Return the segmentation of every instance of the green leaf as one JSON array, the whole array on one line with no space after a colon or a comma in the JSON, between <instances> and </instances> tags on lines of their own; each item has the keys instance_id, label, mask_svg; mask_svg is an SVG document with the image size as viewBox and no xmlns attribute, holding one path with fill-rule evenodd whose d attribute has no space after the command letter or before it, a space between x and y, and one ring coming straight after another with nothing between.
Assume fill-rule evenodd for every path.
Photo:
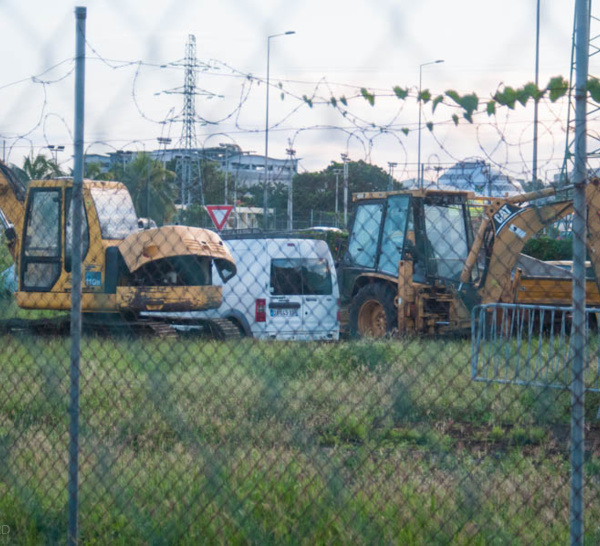
<instances>
[{"instance_id":1,"label":"green leaf","mask_svg":"<svg viewBox=\"0 0 600 546\"><path fill-rule=\"evenodd\" d=\"M469 123L473 123L472 114L467 112L465 112L464 114L463 112L463 116Z\"/></svg>"},{"instance_id":2,"label":"green leaf","mask_svg":"<svg viewBox=\"0 0 600 546\"><path fill-rule=\"evenodd\" d=\"M562 76L558 76L551 79L547 86L547 89L550 93L550 98L551 102L555 102L567 94L569 88L569 84Z\"/></svg>"},{"instance_id":3,"label":"green leaf","mask_svg":"<svg viewBox=\"0 0 600 546\"><path fill-rule=\"evenodd\" d=\"M335 97L331 97L330 102L331 104L334 108L337 107L337 101Z\"/></svg>"},{"instance_id":4,"label":"green leaf","mask_svg":"<svg viewBox=\"0 0 600 546\"><path fill-rule=\"evenodd\" d=\"M592 76L588 81L586 86L589 93L591 97L595 102L600 103L600 80Z\"/></svg>"},{"instance_id":5,"label":"green leaf","mask_svg":"<svg viewBox=\"0 0 600 546\"><path fill-rule=\"evenodd\" d=\"M460 97L456 91L452 90L447 90L445 94L450 98L460 105Z\"/></svg>"},{"instance_id":6,"label":"green leaf","mask_svg":"<svg viewBox=\"0 0 600 546\"><path fill-rule=\"evenodd\" d=\"M457 126L459 122L459 117L455 114L453 114L452 117L452 121L454 122L455 126Z\"/></svg>"},{"instance_id":7,"label":"green leaf","mask_svg":"<svg viewBox=\"0 0 600 546\"><path fill-rule=\"evenodd\" d=\"M431 132L433 131L434 124L431 122L427 122L426 125L427 129Z\"/></svg>"},{"instance_id":8,"label":"green leaf","mask_svg":"<svg viewBox=\"0 0 600 546\"><path fill-rule=\"evenodd\" d=\"M407 128L402 128L401 130L404 135L407 136L409 133L409 129Z\"/></svg>"},{"instance_id":9,"label":"green leaf","mask_svg":"<svg viewBox=\"0 0 600 546\"><path fill-rule=\"evenodd\" d=\"M425 89L420 92L418 96L418 101L421 101L425 104L431 100L431 94L429 90Z\"/></svg>"},{"instance_id":10,"label":"green leaf","mask_svg":"<svg viewBox=\"0 0 600 546\"><path fill-rule=\"evenodd\" d=\"M515 103L517 99L517 94L515 90L511 87L505 87L502 91L497 91L493 98L499 105L504 106L508 106L510 109L514 109Z\"/></svg>"},{"instance_id":11,"label":"green leaf","mask_svg":"<svg viewBox=\"0 0 600 546\"><path fill-rule=\"evenodd\" d=\"M285 93L282 92L280 95L281 100L283 101L285 98Z\"/></svg>"},{"instance_id":12,"label":"green leaf","mask_svg":"<svg viewBox=\"0 0 600 546\"><path fill-rule=\"evenodd\" d=\"M524 90L528 93L528 95L536 101L538 101L542 99L544 95L544 91L539 89L535 84L535 83L530 82L524 86Z\"/></svg>"},{"instance_id":13,"label":"green leaf","mask_svg":"<svg viewBox=\"0 0 600 546\"><path fill-rule=\"evenodd\" d=\"M375 97L373 94L369 93L367 89L365 88L361 88L360 92L364 99L368 101L371 106L374 106L375 101Z\"/></svg>"},{"instance_id":14,"label":"green leaf","mask_svg":"<svg viewBox=\"0 0 600 546\"><path fill-rule=\"evenodd\" d=\"M347 100L345 96L341 96L343 97L339 97L341 98L339 99L341 103L345 106L349 105L348 104Z\"/></svg>"},{"instance_id":15,"label":"green leaf","mask_svg":"<svg viewBox=\"0 0 600 546\"><path fill-rule=\"evenodd\" d=\"M305 95L303 95L302 99L303 99L305 103L307 103L310 108L314 107L313 106L313 103L311 99L310 99Z\"/></svg>"},{"instance_id":16,"label":"green leaf","mask_svg":"<svg viewBox=\"0 0 600 546\"><path fill-rule=\"evenodd\" d=\"M526 105L528 101L531 97L531 95L525 87L516 90L516 98L519 103L523 106L527 106Z\"/></svg>"},{"instance_id":17,"label":"green leaf","mask_svg":"<svg viewBox=\"0 0 600 546\"><path fill-rule=\"evenodd\" d=\"M472 116L473 113L477 110L479 101L477 96L474 92L473 94L465 95L460 98L459 104L465 111L468 116Z\"/></svg>"},{"instance_id":18,"label":"green leaf","mask_svg":"<svg viewBox=\"0 0 600 546\"><path fill-rule=\"evenodd\" d=\"M432 112L435 112L437 105L443 102L444 98L442 95L439 95L433 100L432 105Z\"/></svg>"},{"instance_id":19,"label":"green leaf","mask_svg":"<svg viewBox=\"0 0 600 546\"><path fill-rule=\"evenodd\" d=\"M487 104L486 109L488 116L490 116L495 115L496 111L496 103L494 100L490 100Z\"/></svg>"},{"instance_id":20,"label":"green leaf","mask_svg":"<svg viewBox=\"0 0 600 546\"><path fill-rule=\"evenodd\" d=\"M396 86L392 88L395 94L398 99L403 100L407 98L408 94L408 89L399 87L400 86Z\"/></svg>"}]
</instances>

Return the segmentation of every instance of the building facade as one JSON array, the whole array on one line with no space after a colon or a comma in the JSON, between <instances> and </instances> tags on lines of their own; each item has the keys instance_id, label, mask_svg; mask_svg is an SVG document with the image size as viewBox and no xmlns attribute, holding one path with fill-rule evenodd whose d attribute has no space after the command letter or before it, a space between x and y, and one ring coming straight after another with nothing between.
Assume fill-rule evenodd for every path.
<instances>
[{"instance_id":1,"label":"building facade","mask_svg":"<svg viewBox=\"0 0 600 546\"><path fill-rule=\"evenodd\" d=\"M223 146L208 148L187 150L182 148L166 148L148 152L152 158L165 163L190 155L192 159L213 161L218 164L220 170L233 177L239 190L264 183L265 165L265 156L243 151L238 145L228 144ZM273 184L281 183L288 186L297 172L298 159L294 157L286 159L268 158L268 181ZM139 152L129 151L115 151L105 155L97 154L87 154L84 160L86 165L92 163L100 163L104 172L108 171L117 164L124 166L136 157Z\"/></svg>"}]
</instances>

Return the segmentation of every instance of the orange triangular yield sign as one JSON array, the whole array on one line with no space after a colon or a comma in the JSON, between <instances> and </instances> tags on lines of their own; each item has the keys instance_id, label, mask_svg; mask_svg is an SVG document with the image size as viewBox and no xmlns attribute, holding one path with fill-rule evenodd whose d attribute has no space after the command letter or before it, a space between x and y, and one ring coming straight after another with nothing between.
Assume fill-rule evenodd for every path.
<instances>
[{"instance_id":1,"label":"orange triangular yield sign","mask_svg":"<svg viewBox=\"0 0 600 546\"><path fill-rule=\"evenodd\" d=\"M204 205L208 213L216 227L220 232L226 223L229 216L233 208L233 205Z\"/></svg>"}]
</instances>

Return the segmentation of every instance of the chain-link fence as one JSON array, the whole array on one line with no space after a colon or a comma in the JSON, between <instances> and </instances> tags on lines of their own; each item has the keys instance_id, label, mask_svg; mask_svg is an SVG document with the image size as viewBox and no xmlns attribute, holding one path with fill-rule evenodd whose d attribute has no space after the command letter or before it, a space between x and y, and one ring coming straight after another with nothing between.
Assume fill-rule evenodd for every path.
<instances>
[{"instance_id":1,"label":"chain-link fence","mask_svg":"<svg viewBox=\"0 0 600 546\"><path fill-rule=\"evenodd\" d=\"M4 227L2 265L14 264L2 276L0 335L4 353L0 379L0 543L167 544L529 544L600 543L600 462L598 320L600 313L600 182L592 176L587 183L493 196L444 186L402 188L389 176L369 170L369 185L359 186L363 165L349 163L356 193L346 212L336 165L318 181L319 192L335 194L335 209L292 216L294 231L288 230L291 210L272 213L273 231L261 230L261 202L227 204L210 214L225 230L209 229L207 208L181 197L188 189L176 164L141 152L95 173L84 174L82 126L76 124L74 177L55 175L23 183L22 171L0 163L0 206ZM206 190L235 180L202 166ZM258 222L245 230L226 222L236 212ZM78 8L78 47L83 48L85 12ZM585 237L570 224L584 209ZM82 77L83 55L77 54L76 75ZM574 284L584 297L573 298Z\"/></svg>"}]
</instances>

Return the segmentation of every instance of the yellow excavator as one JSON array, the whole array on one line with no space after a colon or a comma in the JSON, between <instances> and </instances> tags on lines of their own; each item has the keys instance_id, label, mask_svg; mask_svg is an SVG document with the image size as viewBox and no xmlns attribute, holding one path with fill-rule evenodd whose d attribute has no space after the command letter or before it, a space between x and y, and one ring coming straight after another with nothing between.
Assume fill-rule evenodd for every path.
<instances>
[{"instance_id":1,"label":"yellow excavator","mask_svg":"<svg viewBox=\"0 0 600 546\"><path fill-rule=\"evenodd\" d=\"M341 290L341 323L351 335L381 337L392 333L439 334L469 331L473 307L480 304L499 303L567 306L571 305L572 277L569 271L520 254L526 242L544 229L573 213L573 199L551 199L558 191L551 188L504 198L490 198L478 201L477 218L470 216L475 196L472 192L428 189L364 193L353 195L355 205L347 247L337 269ZM592 180L586 185L588 254L594 276L586 281L586 305L600 306L600 180ZM474 229L475 219L480 226Z\"/></svg>"},{"instance_id":2,"label":"yellow excavator","mask_svg":"<svg viewBox=\"0 0 600 546\"><path fill-rule=\"evenodd\" d=\"M125 318L134 323L142 311L191 311L217 308L221 303L221 287L212 284L212 263L225 283L236 273L235 262L220 237L212 231L193 227L172 225L142 230L130 195L123 183L102 181L83 180L82 309L86 317L104 322L106 318ZM31 181L26 189L7 165L0 163L0 220L4 227L4 236L16 266L17 280L16 302L21 308L43 310L69 310L71 305L72 193L74 180L67 178ZM208 321L207 327L221 338L236 330L218 321Z\"/></svg>"}]
</instances>

